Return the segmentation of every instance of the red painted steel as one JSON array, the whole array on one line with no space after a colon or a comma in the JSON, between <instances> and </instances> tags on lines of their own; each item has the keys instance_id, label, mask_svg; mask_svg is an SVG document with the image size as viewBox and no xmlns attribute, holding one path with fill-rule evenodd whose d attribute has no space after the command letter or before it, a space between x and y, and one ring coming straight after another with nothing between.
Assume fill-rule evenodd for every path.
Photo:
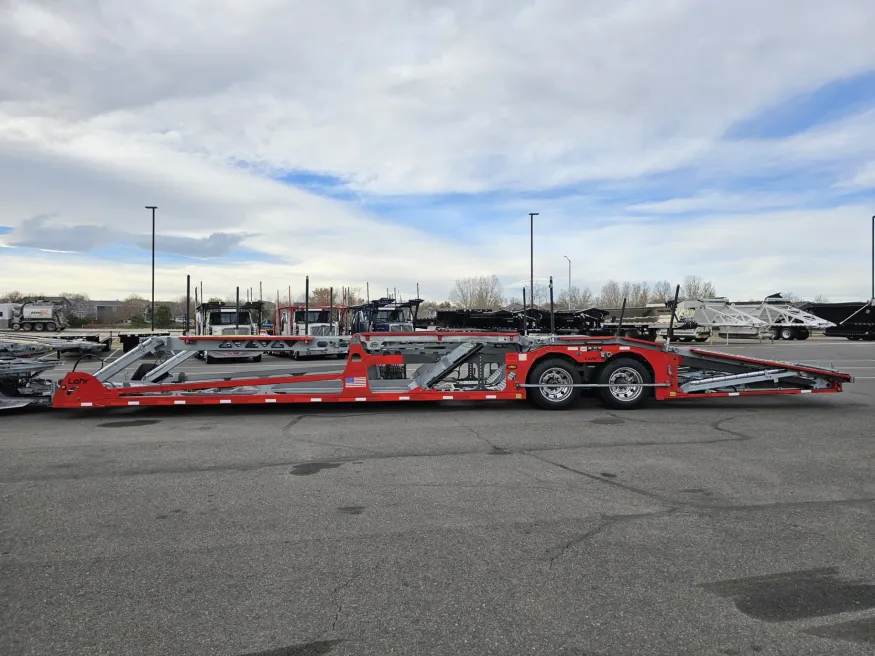
<instances>
[{"instance_id":1,"label":"red painted steel","mask_svg":"<svg viewBox=\"0 0 875 656\"><path fill-rule=\"evenodd\" d=\"M828 389L808 390L756 390L737 392L682 393L678 385L678 368L683 362L683 355L652 347L639 346L602 338L579 338L581 343L548 345L525 352L505 353L506 377L505 389L500 391L463 391L449 392L436 390L388 391L372 391L368 379L368 368L377 365L399 365L404 363L403 355L377 355L367 353L357 338L352 341L344 370L335 374L284 375L272 377L163 384L136 384L123 387L106 386L91 374L76 372L67 374L53 397L52 406L58 408L141 406L297 403L437 401L448 400L482 401L487 400L521 400L526 398L526 388L516 387L520 383L525 383L529 372L536 363L548 357L569 359L580 364L598 364L620 357L630 357L646 364L653 373L653 383L666 386L653 388L656 400L808 393L832 393L842 391L842 382L853 379L846 374L733 356L727 358L768 367L775 366L813 373L835 379ZM231 393L232 389L294 383L320 382L334 381L342 384L340 392L299 393L238 391ZM195 336L180 338L185 341L208 340L227 340L227 336ZM261 337L256 341L307 340L311 337ZM422 334L443 337L457 335L471 336L469 333L417 333L408 333L421 338ZM387 333L364 333L359 336L365 340ZM725 355L702 351L690 350L701 355ZM484 333L484 335L510 337L505 333ZM204 391L228 389L227 394ZM408 335L403 333L391 333L393 337Z\"/></svg>"}]
</instances>

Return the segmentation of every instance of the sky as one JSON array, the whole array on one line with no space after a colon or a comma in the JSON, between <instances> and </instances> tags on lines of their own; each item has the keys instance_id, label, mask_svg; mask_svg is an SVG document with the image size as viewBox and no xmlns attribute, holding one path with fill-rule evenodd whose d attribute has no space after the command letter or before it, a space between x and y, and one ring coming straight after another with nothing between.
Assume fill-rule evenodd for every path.
<instances>
[{"instance_id":1,"label":"sky","mask_svg":"<svg viewBox=\"0 0 875 656\"><path fill-rule=\"evenodd\" d=\"M210 295L233 295L235 286L303 292L305 275L313 286L393 288L404 298L446 299L457 278L496 274L513 297L530 274L530 217L534 218L534 274L537 282L554 275L557 294L566 288L570 266L573 284L598 290L607 279L680 283L686 274L712 280L719 295L745 300L782 292L839 301L868 299L875 177L875 3L859 0L735 0L398 0L388 3L298 1L164 0L8 0L0 5L0 264L0 292L83 292L100 299L151 293L152 204L156 209L156 295L166 299L184 294L186 273Z\"/></svg>"}]
</instances>

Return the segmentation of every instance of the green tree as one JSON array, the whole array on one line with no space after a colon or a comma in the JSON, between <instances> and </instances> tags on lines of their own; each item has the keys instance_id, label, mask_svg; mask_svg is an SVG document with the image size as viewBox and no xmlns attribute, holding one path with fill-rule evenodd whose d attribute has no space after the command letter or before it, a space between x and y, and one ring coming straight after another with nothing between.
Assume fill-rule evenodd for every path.
<instances>
[{"instance_id":1,"label":"green tree","mask_svg":"<svg viewBox=\"0 0 875 656\"><path fill-rule=\"evenodd\" d=\"M161 304L156 309L155 324L156 328L166 329L171 327L173 324L173 315L170 306L166 304Z\"/></svg>"}]
</instances>

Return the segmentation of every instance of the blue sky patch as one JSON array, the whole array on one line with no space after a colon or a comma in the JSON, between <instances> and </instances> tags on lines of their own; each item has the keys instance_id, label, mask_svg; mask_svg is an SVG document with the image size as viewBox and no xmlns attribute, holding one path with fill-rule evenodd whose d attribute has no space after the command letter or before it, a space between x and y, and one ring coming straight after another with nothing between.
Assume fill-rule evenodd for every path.
<instances>
[{"instance_id":1,"label":"blue sky patch","mask_svg":"<svg viewBox=\"0 0 875 656\"><path fill-rule=\"evenodd\" d=\"M754 116L739 121L726 132L725 138L733 140L754 139L777 139L789 137L809 130L814 127L839 120L875 106L875 69L855 76L828 82L812 92L796 96L765 110Z\"/></svg>"}]
</instances>

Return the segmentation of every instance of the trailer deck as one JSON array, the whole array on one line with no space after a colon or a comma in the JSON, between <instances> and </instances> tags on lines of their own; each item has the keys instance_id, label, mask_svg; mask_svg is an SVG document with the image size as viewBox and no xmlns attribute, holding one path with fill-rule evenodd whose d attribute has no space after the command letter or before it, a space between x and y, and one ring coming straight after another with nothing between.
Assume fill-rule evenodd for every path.
<instances>
[{"instance_id":1,"label":"trailer deck","mask_svg":"<svg viewBox=\"0 0 875 656\"><path fill-rule=\"evenodd\" d=\"M222 336L153 337L94 374L72 371L59 383L50 400L52 408L75 408L296 403L300 404L382 402L528 400L545 409L563 409L573 405L584 388L594 389L607 406L619 409L640 407L649 397L658 400L840 392L854 377L838 370L738 356L704 349L657 345L649 341L619 337L533 336L503 333L398 332L353 334L343 371L334 373L227 376L205 380L190 380L179 368L198 352L230 350L255 353L304 348L313 337ZM131 381L115 381L114 376L140 358L162 354L168 357L163 363L143 363Z\"/></svg>"}]
</instances>

